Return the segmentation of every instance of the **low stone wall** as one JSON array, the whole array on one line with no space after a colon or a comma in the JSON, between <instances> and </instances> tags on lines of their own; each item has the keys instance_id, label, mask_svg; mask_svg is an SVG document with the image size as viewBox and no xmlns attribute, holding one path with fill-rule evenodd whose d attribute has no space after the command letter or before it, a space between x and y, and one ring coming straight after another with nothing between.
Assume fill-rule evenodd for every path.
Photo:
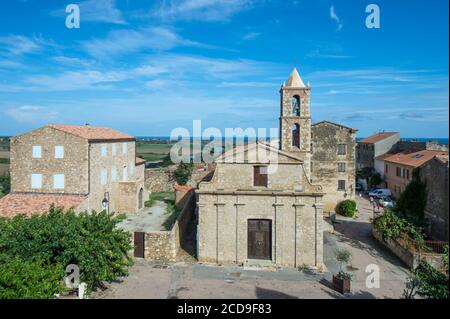
<instances>
[{"instance_id":1,"label":"low stone wall","mask_svg":"<svg viewBox=\"0 0 450 319\"><path fill-rule=\"evenodd\" d=\"M144 255L147 260L162 262L166 262L175 261L182 243L189 222L193 216L196 203L194 190L192 189L187 200L171 230L169 231L154 231L145 233L145 251Z\"/></svg>"},{"instance_id":2,"label":"low stone wall","mask_svg":"<svg viewBox=\"0 0 450 319\"><path fill-rule=\"evenodd\" d=\"M168 192L173 191L176 184L176 182L173 176L173 171L177 168L173 167L167 167L163 168L153 168L145 170L145 188L153 193L156 192Z\"/></svg>"},{"instance_id":3,"label":"low stone wall","mask_svg":"<svg viewBox=\"0 0 450 319\"><path fill-rule=\"evenodd\" d=\"M413 252L407 249L402 246L395 240L389 239L386 241L383 239L381 234L373 228L372 233L375 239L376 239L396 255L400 259L410 268L416 268L421 261L425 261L435 268L439 270L443 268L442 258L442 254L418 252Z\"/></svg>"}]
</instances>

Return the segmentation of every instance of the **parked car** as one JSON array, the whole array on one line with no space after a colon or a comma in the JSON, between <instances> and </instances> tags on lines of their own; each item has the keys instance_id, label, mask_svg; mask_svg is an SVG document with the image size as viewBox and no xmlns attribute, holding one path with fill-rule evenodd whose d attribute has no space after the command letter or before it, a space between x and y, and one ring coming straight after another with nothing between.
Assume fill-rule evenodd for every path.
<instances>
[{"instance_id":1,"label":"parked car","mask_svg":"<svg viewBox=\"0 0 450 319\"><path fill-rule=\"evenodd\" d=\"M387 197L382 197L380 200L380 204L385 208L395 208L396 204L391 198L386 196Z\"/></svg>"},{"instance_id":2,"label":"parked car","mask_svg":"<svg viewBox=\"0 0 450 319\"><path fill-rule=\"evenodd\" d=\"M358 183L356 183L355 186L355 190L358 191L363 191L364 189L362 184Z\"/></svg>"},{"instance_id":3,"label":"parked car","mask_svg":"<svg viewBox=\"0 0 450 319\"><path fill-rule=\"evenodd\" d=\"M372 192L373 192L379 189L380 188L369 188L371 189L367 189L365 193L368 195Z\"/></svg>"},{"instance_id":4,"label":"parked car","mask_svg":"<svg viewBox=\"0 0 450 319\"><path fill-rule=\"evenodd\" d=\"M390 189L377 189L367 194L371 197L378 198L384 197L388 197L392 196L391 191Z\"/></svg>"}]
</instances>

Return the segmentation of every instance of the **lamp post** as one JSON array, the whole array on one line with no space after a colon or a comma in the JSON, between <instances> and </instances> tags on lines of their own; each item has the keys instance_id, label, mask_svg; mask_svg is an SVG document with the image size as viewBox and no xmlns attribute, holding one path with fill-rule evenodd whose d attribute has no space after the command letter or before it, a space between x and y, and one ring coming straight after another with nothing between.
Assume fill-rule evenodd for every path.
<instances>
[{"instance_id":1,"label":"lamp post","mask_svg":"<svg viewBox=\"0 0 450 319\"><path fill-rule=\"evenodd\" d=\"M109 192L105 192L104 195L104 199L102 201L102 207L107 209L107 213L109 217L110 214L110 212L109 203L110 201Z\"/></svg>"}]
</instances>

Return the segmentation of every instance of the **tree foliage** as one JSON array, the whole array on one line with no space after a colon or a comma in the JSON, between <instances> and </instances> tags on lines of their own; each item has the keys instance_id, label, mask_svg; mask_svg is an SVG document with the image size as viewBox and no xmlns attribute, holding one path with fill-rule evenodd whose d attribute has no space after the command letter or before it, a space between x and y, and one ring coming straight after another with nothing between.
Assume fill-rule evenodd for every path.
<instances>
[{"instance_id":1,"label":"tree foliage","mask_svg":"<svg viewBox=\"0 0 450 319\"><path fill-rule=\"evenodd\" d=\"M412 239L416 241L420 244L424 241L423 229L411 223L407 220L397 215L393 210L386 210L383 215L376 217L373 221L373 225L374 229L381 233L383 240L394 239L399 238L401 235L403 233L407 235Z\"/></svg>"},{"instance_id":2,"label":"tree foliage","mask_svg":"<svg viewBox=\"0 0 450 319\"><path fill-rule=\"evenodd\" d=\"M4 260L0 261L1 266L0 277L0 299L49 299L53 298L58 294L65 290L62 280L64 274L64 267L60 264L47 264L41 260L24 260L17 257L10 258L3 256Z\"/></svg>"},{"instance_id":3,"label":"tree foliage","mask_svg":"<svg viewBox=\"0 0 450 319\"><path fill-rule=\"evenodd\" d=\"M191 163L187 163L181 162L178 166L174 173L175 180L176 180L179 185L186 185L190 179L192 174L193 168L193 164Z\"/></svg>"},{"instance_id":4,"label":"tree foliage","mask_svg":"<svg viewBox=\"0 0 450 319\"><path fill-rule=\"evenodd\" d=\"M381 175L377 172L376 172L371 175L369 179L369 184L372 186L377 186L381 184L383 180L382 181Z\"/></svg>"},{"instance_id":5,"label":"tree foliage","mask_svg":"<svg viewBox=\"0 0 450 319\"><path fill-rule=\"evenodd\" d=\"M355 201L353 200L347 199L349 200L345 200L339 203L337 210L338 213L343 216L350 217L354 217L355 214L357 210L357 205Z\"/></svg>"},{"instance_id":6,"label":"tree foliage","mask_svg":"<svg viewBox=\"0 0 450 319\"><path fill-rule=\"evenodd\" d=\"M11 180L9 174L5 173L5 174L0 175L0 197L9 193L10 191Z\"/></svg>"},{"instance_id":7,"label":"tree foliage","mask_svg":"<svg viewBox=\"0 0 450 319\"><path fill-rule=\"evenodd\" d=\"M104 211L100 213L94 212L77 214L72 210L65 212L60 208L51 207L48 213L40 216L36 215L29 217L19 215L11 219L0 219L0 241L1 267L12 260L22 260L28 263L38 263L44 267L61 267L65 268L68 264L76 264L80 270L80 280L88 284L88 288L91 289L101 284L102 281L112 281L121 276L127 275L127 268L131 263L131 259L128 255L128 251L132 248L130 234L116 228L116 224L123 220L124 216L110 216Z\"/></svg>"},{"instance_id":8,"label":"tree foliage","mask_svg":"<svg viewBox=\"0 0 450 319\"><path fill-rule=\"evenodd\" d=\"M404 298L409 299L413 299L417 295L423 298L430 299L449 299L449 285L448 276L445 275L437 270L425 261L422 261L417 268L411 271L406 284L406 288L403 293Z\"/></svg>"},{"instance_id":9,"label":"tree foliage","mask_svg":"<svg viewBox=\"0 0 450 319\"><path fill-rule=\"evenodd\" d=\"M426 183L420 180L420 168L415 168L412 173L412 179L405 189L401 194L397 202L397 206L396 211L402 214L410 221L416 224L421 225L423 224L424 215L424 211L427 203L427 196L428 192Z\"/></svg>"}]
</instances>

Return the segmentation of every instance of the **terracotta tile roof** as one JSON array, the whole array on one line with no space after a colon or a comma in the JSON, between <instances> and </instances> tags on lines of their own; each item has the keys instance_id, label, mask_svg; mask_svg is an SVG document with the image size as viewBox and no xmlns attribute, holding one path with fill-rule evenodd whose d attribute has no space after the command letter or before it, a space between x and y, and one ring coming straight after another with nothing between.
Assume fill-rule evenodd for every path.
<instances>
[{"instance_id":1,"label":"terracotta tile roof","mask_svg":"<svg viewBox=\"0 0 450 319\"><path fill-rule=\"evenodd\" d=\"M378 142L388 137L389 137L399 133L397 132L381 132L368 137L367 137L362 140L358 141L358 143L368 143L370 144Z\"/></svg>"},{"instance_id":2,"label":"terracotta tile roof","mask_svg":"<svg viewBox=\"0 0 450 319\"><path fill-rule=\"evenodd\" d=\"M175 185L175 190L184 191L188 191L192 189L193 189L193 187L188 185Z\"/></svg>"},{"instance_id":3,"label":"terracotta tile roof","mask_svg":"<svg viewBox=\"0 0 450 319\"><path fill-rule=\"evenodd\" d=\"M131 139L136 139L132 136L112 129L111 128L97 127L86 125L79 126L75 125L69 125L51 124L46 126L80 137L89 140L108 140Z\"/></svg>"},{"instance_id":4,"label":"terracotta tile roof","mask_svg":"<svg viewBox=\"0 0 450 319\"><path fill-rule=\"evenodd\" d=\"M384 161L394 163L415 167L419 167L433 158L437 156L448 156L448 152L426 150L410 153L402 153L392 154L388 156L383 159ZM376 158L379 159L380 156Z\"/></svg>"},{"instance_id":5,"label":"terracotta tile roof","mask_svg":"<svg viewBox=\"0 0 450 319\"><path fill-rule=\"evenodd\" d=\"M136 157L135 160L135 165L140 165L145 163L146 161L146 160L139 157Z\"/></svg>"},{"instance_id":6,"label":"terracotta tile roof","mask_svg":"<svg viewBox=\"0 0 450 319\"><path fill-rule=\"evenodd\" d=\"M67 209L78 206L86 197L77 195L49 194L11 193L0 199L0 217L13 217L19 214L24 214L28 216L35 213L42 214L46 212L53 203L58 207L62 207Z\"/></svg>"}]
</instances>

